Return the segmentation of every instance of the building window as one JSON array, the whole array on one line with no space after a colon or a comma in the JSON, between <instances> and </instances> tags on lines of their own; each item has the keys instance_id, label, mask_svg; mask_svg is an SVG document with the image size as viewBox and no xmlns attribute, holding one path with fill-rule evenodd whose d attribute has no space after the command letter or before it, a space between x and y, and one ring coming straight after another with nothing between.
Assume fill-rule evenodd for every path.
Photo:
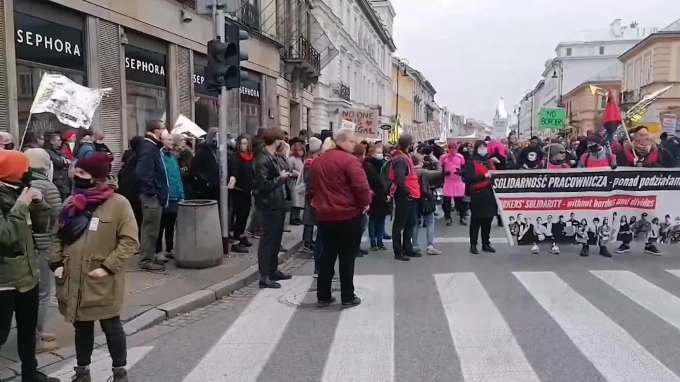
<instances>
[{"instance_id":1,"label":"building window","mask_svg":"<svg viewBox=\"0 0 680 382\"><path fill-rule=\"evenodd\" d=\"M607 96L605 95L600 95L599 97L598 110L602 110L606 108L607 100Z\"/></svg>"},{"instance_id":2,"label":"building window","mask_svg":"<svg viewBox=\"0 0 680 382\"><path fill-rule=\"evenodd\" d=\"M600 55L604 55L605 53L605 48L604 46L600 46L599 49L599 53Z\"/></svg>"},{"instance_id":3,"label":"building window","mask_svg":"<svg viewBox=\"0 0 680 382\"><path fill-rule=\"evenodd\" d=\"M572 48L566 48L566 56L571 56L572 54Z\"/></svg>"},{"instance_id":4,"label":"building window","mask_svg":"<svg viewBox=\"0 0 680 382\"><path fill-rule=\"evenodd\" d=\"M638 90L641 86L642 78L642 61L643 60L639 59L635 62L634 75L634 88Z\"/></svg>"},{"instance_id":5,"label":"building window","mask_svg":"<svg viewBox=\"0 0 680 382\"><path fill-rule=\"evenodd\" d=\"M626 75L626 90L635 90L633 89L634 71L634 66L632 63L627 65L626 72L625 77Z\"/></svg>"},{"instance_id":6,"label":"building window","mask_svg":"<svg viewBox=\"0 0 680 382\"><path fill-rule=\"evenodd\" d=\"M644 58L643 79L643 83L644 85L651 84L652 82L652 60L651 53L647 53Z\"/></svg>"}]
</instances>

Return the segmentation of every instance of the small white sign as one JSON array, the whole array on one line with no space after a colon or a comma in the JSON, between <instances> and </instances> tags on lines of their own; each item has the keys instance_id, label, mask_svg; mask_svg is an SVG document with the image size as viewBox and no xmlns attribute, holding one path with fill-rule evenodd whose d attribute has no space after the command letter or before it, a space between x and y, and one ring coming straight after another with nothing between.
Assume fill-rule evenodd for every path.
<instances>
[{"instance_id":1,"label":"small white sign","mask_svg":"<svg viewBox=\"0 0 680 382\"><path fill-rule=\"evenodd\" d=\"M355 131L356 127L356 123L350 121L344 120L342 120L341 123L340 129L343 130L350 130Z\"/></svg>"},{"instance_id":2,"label":"small white sign","mask_svg":"<svg viewBox=\"0 0 680 382\"><path fill-rule=\"evenodd\" d=\"M669 114L668 115L664 115L662 121L663 131L670 135L674 135L676 134L677 122L677 115Z\"/></svg>"}]
</instances>

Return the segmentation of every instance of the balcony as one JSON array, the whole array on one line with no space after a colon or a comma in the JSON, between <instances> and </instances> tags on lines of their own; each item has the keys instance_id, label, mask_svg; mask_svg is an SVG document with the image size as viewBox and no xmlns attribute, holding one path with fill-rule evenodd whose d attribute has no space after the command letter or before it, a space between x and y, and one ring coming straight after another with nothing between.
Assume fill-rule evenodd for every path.
<instances>
[{"instance_id":1,"label":"balcony","mask_svg":"<svg viewBox=\"0 0 680 382\"><path fill-rule=\"evenodd\" d=\"M246 1L247 0L242 0L242 5L238 12L238 16L239 21L249 28L255 31L261 31L260 14L259 7Z\"/></svg>"},{"instance_id":2,"label":"balcony","mask_svg":"<svg viewBox=\"0 0 680 382\"><path fill-rule=\"evenodd\" d=\"M335 95L339 98L348 101L350 101L351 94L350 87L346 84L343 82L338 82L333 85L332 91L333 89L333 94Z\"/></svg>"},{"instance_id":3,"label":"balcony","mask_svg":"<svg viewBox=\"0 0 680 382\"><path fill-rule=\"evenodd\" d=\"M318 72L321 70L320 59L321 55L303 36L299 36L293 40L293 41L284 54L284 58L288 61L299 61L304 65L308 67L311 71Z\"/></svg>"}]
</instances>

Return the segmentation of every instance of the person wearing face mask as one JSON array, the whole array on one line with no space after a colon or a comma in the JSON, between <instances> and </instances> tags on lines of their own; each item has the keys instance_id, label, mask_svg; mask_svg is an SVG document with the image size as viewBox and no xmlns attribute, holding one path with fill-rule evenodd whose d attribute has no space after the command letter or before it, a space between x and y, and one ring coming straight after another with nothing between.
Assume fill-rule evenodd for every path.
<instances>
[{"instance_id":1,"label":"person wearing face mask","mask_svg":"<svg viewBox=\"0 0 680 382\"><path fill-rule=\"evenodd\" d=\"M114 192L114 188L107 181L109 170L109 157L104 153L95 153L77 162L74 169L74 188L71 196L66 200L58 218L58 224L50 241L51 267L55 275L56 293L60 313L75 329L76 364L72 381L79 382L91 382L91 377L89 368L94 344L94 323L99 320L111 356L113 377L109 380L116 382L127 382L127 352L126 337L120 317L125 293L125 262L139 250L138 231L132 207L125 197Z\"/></svg>"},{"instance_id":2,"label":"person wearing face mask","mask_svg":"<svg viewBox=\"0 0 680 382\"><path fill-rule=\"evenodd\" d=\"M5 150L14 150L14 145L12 135L6 132L0 132L0 151Z\"/></svg>"},{"instance_id":3,"label":"person wearing face mask","mask_svg":"<svg viewBox=\"0 0 680 382\"><path fill-rule=\"evenodd\" d=\"M545 169L553 170L566 169L571 168L571 164L566 161L567 155L566 149L563 145L558 143L554 143L547 146L548 157L544 165Z\"/></svg>"},{"instance_id":4,"label":"person wearing face mask","mask_svg":"<svg viewBox=\"0 0 680 382\"><path fill-rule=\"evenodd\" d=\"M458 152L458 148L456 142L448 142L448 152L440 158L442 169L446 175L444 179L443 194L443 203L444 215L447 227L452 225L452 201L454 201L456 210L458 211L460 225L467 226L467 202L464 201L465 191L465 184L462 178L462 172L466 161L463 155Z\"/></svg>"},{"instance_id":5,"label":"person wearing face mask","mask_svg":"<svg viewBox=\"0 0 680 382\"><path fill-rule=\"evenodd\" d=\"M389 193L395 204L394 217L392 229L393 247L395 259L401 261L409 261L411 257L421 257L420 253L415 253L412 241L412 237L417 220L417 204L420 197L420 186L413 162L407 152L412 145L412 135L404 134L398 140L397 147L392 153L388 177L389 181Z\"/></svg>"},{"instance_id":6,"label":"person wearing face mask","mask_svg":"<svg viewBox=\"0 0 680 382\"><path fill-rule=\"evenodd\" d=\"M317 298L319 307L326 307L336 300L331 294L331 287L335 264L339 258L339 272L341 287L341 304L348 307L360 304L361 300L355 295L353 282L355 257L359 251L364 224L364 215L371 203L371 191L367 177L361 163L354 154L357 143L356 136L352 130L340 130L333 133L336 148L326 151L313 162L307 192L316 210L319 229L323 238L323 246L317 285Z\"/></svg>"},{"instance_id":7,"label":"person wearing face mask","mask_svg":"<svg viewBox=\"0 0 680 382\"><path fill-rule=\"evenodd\" d=\"M371 250L375 251L380 250L388 250L383 241L384 239L386 218L391 212L391 199L389 195L386 191L383 183L380 177L380 173L385 162L382 145L370 144L367 154L363 162L363 166L372 192L372 199L368 214L369 216L368 227Z\"/></svg>"},{"instance_id":8,"label":"person wearing face mask","mask_svg":"<svg viewBox=\"0 0 680 382\"><path fill-rule=\"evenodd\" d=\"M290 208L292 199L292 191L289 187L288 178L294 175L288 170L286 159L280 157L278 153L285 136L283 130L277 127L266 128L262 136L265 145L262 152L253 162L254 180L254 198L255 204L262 216L261 226L262 232L258 247L258 265L260 277L259 288L281 288L280 280L289 280L292 276L278 270L278 254L280 250L283 236L286 214Z\"/></svg>"},{"instance_id":9,"label":"person wearing face mask","mask_svg":"<svg viewBox=\"0 0 680 382\"><path fill-rule=\"evenodd\" d=\"M49 234L50 208L44 201L40 191L27 185L30 160L24 153L12 150L0 150L0 348L6 344L12 325L13 318L16 314L17 349L21 365L21 380L25 382L58 382L58 378L51 378L37 371L38 363L36 359L36 330L39 312L39 276L37 258L34 253L34 234Z\"/></svg>"},{"instance_id":10,"label":"person wearing face mask","mask_svg":"<svg viewBox=\"0 0 680 382\"><path fill-rule=\"evenodd\" d=\"M581 155L579 160L578 167L585 168L596 168L609 167L614 170L617 166L617 158L612 154L607 153L601 144L602 140L599 134L592 133L586 138L587 146L587 152Z\"/></svg>"},{"instance_id":11,"label":"person wearing face mask","mask_svg":"<svg viewBox=\"0 0 680 382\"><path fill-rule=\"evenodd\" d=\"M539 168L543 161L543 151L539 145L539 138L535 136L532 136L529 145L521 150L518 160L518 164L521 168L528 169L534 169Z\"/></svg>"},{"instance_id":12,"label":"person wearing face mask","mask_svg":"<svg viewBox=\"0 0 680 382\"><path fill-rule=\"evenodd\" d=\"M625 143L621 152L618 154L617 159L621 166L632 167L662 167L669 168L673 166L674 161L670 152L654 142L650 137L648 128L645 126L638 126L631 131L630 136L633 143Z\"/></svg>"},{"instance_id":13,"label":"person wearing face mask","mask_svg":"<svg viewBox=\"0 0 680 382\"><path fill-rule=\"evenodd\" d=\"M470 232L470 252L473 254L478 254L478 239L481 230L482 246L482 251L492 253L496 252L494 248L490 246L490 237L491 225L493 218L497 216L498 209L492 186L491 175L490 170L495 170L494 163L489 158L487 150L487 144L483 141L479 140L474 143L474 152L465 166L465 179L467 191L470 197L470 209L471 213Z\"/></svg>"}]
</instances>

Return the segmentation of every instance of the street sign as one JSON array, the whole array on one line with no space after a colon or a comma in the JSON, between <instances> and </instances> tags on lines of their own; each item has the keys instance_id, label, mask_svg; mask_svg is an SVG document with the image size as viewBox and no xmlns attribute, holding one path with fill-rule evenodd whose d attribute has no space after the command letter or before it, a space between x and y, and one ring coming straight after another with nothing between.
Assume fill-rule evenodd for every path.
<instances>
[{"instance_id":1,"label":"street sign","mask_svg":"<svg viewBox=\"0 0 680 382\"><path fill-rule=\"evenodd\" d=\"M558 130L564 128L564 123L566 116L566 110L563 108L541 108L539 116L539 128L547 130Z\"/></svg>"}]
</instances>

